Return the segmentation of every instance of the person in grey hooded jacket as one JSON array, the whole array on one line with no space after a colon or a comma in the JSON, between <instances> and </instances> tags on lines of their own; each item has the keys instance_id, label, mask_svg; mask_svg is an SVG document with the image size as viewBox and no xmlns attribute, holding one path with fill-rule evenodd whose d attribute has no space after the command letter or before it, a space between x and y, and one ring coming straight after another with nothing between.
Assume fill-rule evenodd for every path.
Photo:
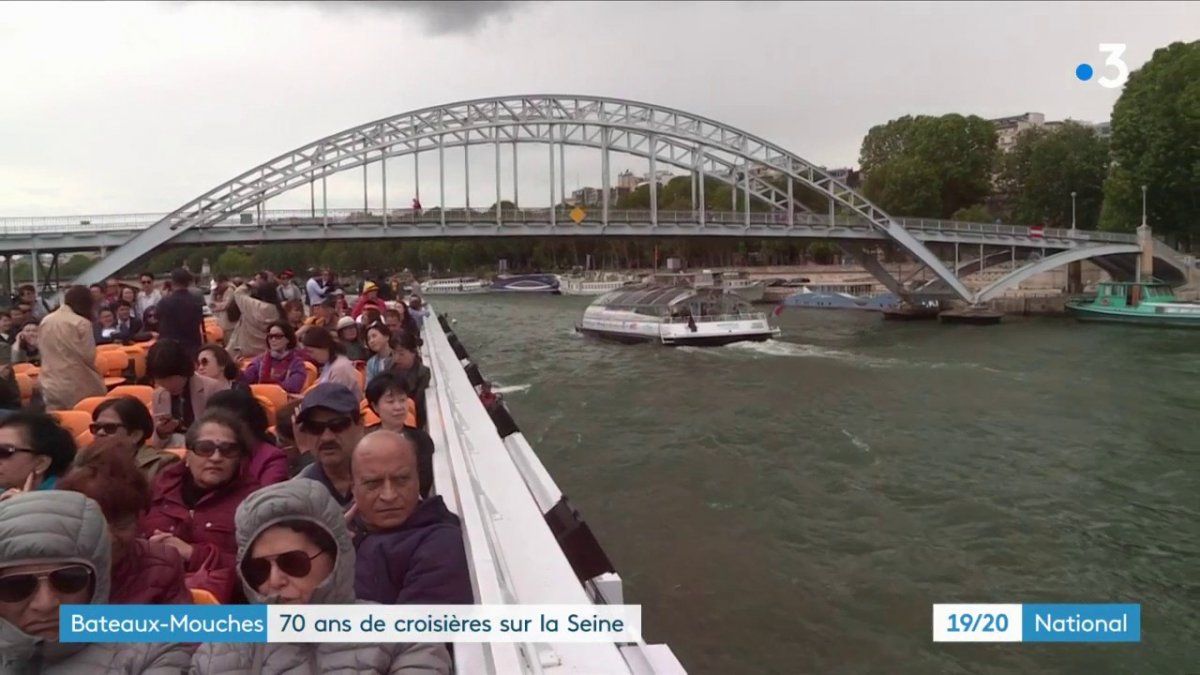
<instances>
[{"instance_id":1,"label":"person in grey hooded jacket","mask_svg":"<svg viewBox=\"0 0 1200 675\"><path fill-rule=\"evenodd\" d=\"M342 509L321 483L309 480L291 480L265 487L251 494L238 508L235 517L237 545L237 568L248 601L257 604L357 604L354 590L355 552ZM277 643L259 644L237 643L210 643L201 645L193 655L191 674L295 675L343 672L385 675L447 674L451 672L450 656L443 644L380 643Z\"/></svg>"},{"instance_id":2,"label":"person in grey hooded jacket","mask_svg":"<svg viewBox=\"0 0 1200 675\"><path fill-rule=\"evenodd\" d=\"M177 644L59 643L59 604L106 604L109 596L111 543L105 518L97 503L77 492L52 490L21 494L0 502L0 674L63 675L82 673L93 675L176 675L189 664L190 648Z\"/></svg>"}]
</instances>

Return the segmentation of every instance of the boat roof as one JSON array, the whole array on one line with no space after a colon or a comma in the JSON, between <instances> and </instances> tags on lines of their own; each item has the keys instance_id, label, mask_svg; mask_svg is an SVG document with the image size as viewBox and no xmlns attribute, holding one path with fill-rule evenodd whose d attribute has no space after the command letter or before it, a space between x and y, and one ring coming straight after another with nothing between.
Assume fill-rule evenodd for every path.
<instances>
[{"instance_id":1,"label":"boat roof","mask_svg":"<svg viewBox=\"0 0 1200 675\"><path fill-rule=\"evenodd\" d=\"M601 296L593 303L597 305L628 307L635 307L654 306L665 307L673 305L682 300L699 295L707 295L716 296L721 294L721 290L697 289L686 286L650 283L622 287Z\"/></svg>"},{"instance_id":2,"label":"boat roof","mask_svg":"<svg viewBox=\"0 0 1200 675\"><path fill-rule=\"evenodd\" d=\"M1168 283L1160 280L1138 281L1113 281L1100 281L1097 285L1106 286L1125 286L1136 285L1160 287L1171 287Z\"/></svg>"}]
</instances>

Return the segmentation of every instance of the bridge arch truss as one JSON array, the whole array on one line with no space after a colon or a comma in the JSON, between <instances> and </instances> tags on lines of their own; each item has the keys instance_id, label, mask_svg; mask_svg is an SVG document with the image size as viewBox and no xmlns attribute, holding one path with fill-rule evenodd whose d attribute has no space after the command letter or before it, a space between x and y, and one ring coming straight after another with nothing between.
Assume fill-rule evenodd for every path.
<instances>
[{"instance_id":1,"label":"bridge arch truss","mask_svg":"<svg viewBox=\"0 0 1200 675\"><path fill-rule=\"evenodd\" d=\"M308 185L315 195L315 184L335 174L380 161L386 187L386 159L432 152L439 154L439 208L444 205L444 149L490 145L497 149L497 219L503 218L499 202L499 147L504 144L544 144L549 146L551 204L560 203L564 196L560 170L559 196L554 199L554 145L596 148L601 151L603 201L602 223L607 221L609 181L608 154L613 151L648 158L652 172L658 163L691 171L701 194L697 204L703 224L703 192L706 177L740 187L748 224L752 197L792 217L797 210L805 210L795 198L794 185L801 185L867 220L927 266L959 296L970 300L971 292L920 240L863 196L813 164L779 146L728 125L682 111L646 103L611 98L569 95L524 95L480 99L415 110L360 125L310 143L253 168L191 200L134 237L79 276L79 283L92 283L112 275L150 251L193 228L203 228L264 204L271 198ZM786 189L763 177L771 173L783 179ZM653 221L656 182L650 180ZM388 213L384 187L383 210Z\"/></svg>"}]
</instances>

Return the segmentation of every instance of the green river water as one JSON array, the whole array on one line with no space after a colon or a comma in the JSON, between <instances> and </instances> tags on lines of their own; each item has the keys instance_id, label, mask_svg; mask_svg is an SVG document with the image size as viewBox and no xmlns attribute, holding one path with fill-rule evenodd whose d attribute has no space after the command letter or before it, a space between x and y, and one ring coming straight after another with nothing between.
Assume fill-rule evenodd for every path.
<instances>
[{"instance_id":1,"label":"green river water","mask_svg":"<svg viewBox=\"0 0 1200 675\"><path fill-rule=\"evenodd\" d=\"M499 383L515 418L559 486L580 509L625 581L627 602L642 604L645 639L669 644L690 673L1200 673L1200 332L1078 324L1067 319L1007 319L998 327L883 322L878 314L791 309L778 320L784 335L777 341L712 348L626 346L582 338L572 331L589 298L488 296L432 297L434 307L456 321L454 328L486 377ZM1142 605L1141 644L933 644L930 605L947 602L1128 602Z\"/></svg>"}]
</instances>

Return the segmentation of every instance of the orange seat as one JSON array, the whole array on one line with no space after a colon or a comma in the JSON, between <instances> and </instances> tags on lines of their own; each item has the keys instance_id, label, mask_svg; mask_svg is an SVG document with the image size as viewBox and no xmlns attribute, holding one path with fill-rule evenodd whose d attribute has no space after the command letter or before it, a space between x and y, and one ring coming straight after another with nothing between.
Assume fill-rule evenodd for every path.
<instances>
[{"instance_id":1,"label":"orange seat","mask_svg":"<svg viewBox=\"0 0 1200 675\"><path fill-rule=\"evenodd\" d=\"M26 362L24 363L17 363L12 365L13 371L16 373L27 373L31 371L37 371L38 367L31 363Z\"/></svg>"},{"instance_id":2,"label":"orange seat","mask_svg":"<svg viewBox=\"0 0 1200 675\"><path fill-rule=\"evenodd\" d=\"M363 426L368 428L382 423L380 419L369 407L362 412Z\"/></svg>"},{"instance_id":3,"label":"orange seat","mask_svg":"<svg viewBox=\"0 0 1200 675\"><path fill-rule=\"evenodd\" d=\"M266 414L268 420L274 419L277 409L273 401L269 398L263 395L256 395L255 398L263 408Z\"/></svg>"},{"instance_id":4,"label":"orange seat","mask_svg":"<svg viewBox=\"0 0 1200 675\"><path fill-rule=\"evenodd\" d=\"M124 373L130 362L130 356L118 344L115 350L110 349L97 352L95 364L99 373L106 378L106 385L108 384L107 378L113 378L120 377L123 383L125 378Z\"/></svg>"},{"instance_id":5,"label":"orange seat","mask_svg":"<svg viewBox=\"0 0 1200 675\"><path fill-rule=\"evenodd\" d=\"M261 397L267 399L274 410L282 409L287 404L289 399L287 391L277 384L252 384L250 387L252 393L257 397Z\"/></svg>"},{"instance_id":6,"label":"orange seat","mask_svg":"<svg viewBox=\"0 0 1200 675\"><path fill-rule=\"evenodd\" d=\"M190 588L189 590L192 598L193 604L202 605L218 605L220 603L214 594L207 590L195 588Z\"/></svg>"},{"instance_id":7,"label":"orange seat","mask_svg":"<svg viewBox=\"0 0 1200 675\"><path fill-rule=\"evenodd\" d=\"M51 414L58 421L61 426L71 432L72 436L78 436L86 432L90 432L89 428L92 421L91 415L85 412L76 410L64 410L62 411L52 411Z\"/></svg>"},{"instance_id":8,"label":"orange seat","mask_svg":"<svg viewBox=\"0 0 1200 675\"><path fill-rule=\"evenodd\" d=\"M115 387L107 393L107 397L112 398L124 396L130 396L137 399L143 403L149 411L152 407L154 388L147 385L122 385Z\"/></svg>"},{"instance_id":9,"label":"orange seat","mask_svg":"<svg viewBox=\"0 0 1200 675\"><path fill-rule=\"evenodd\" d=\"M224 338L224 331L215 322L210 324L206 323L204 327L205 338L206 344L223 344Z\"/></svg>"},{"instance_id":10,"label":"orange seat","mask_svg":"<svg viewBox=\"0 0 1200 675\"><path fill-rule=\"evenodd\" d=\"M114 343L109 343L107 344L101 344L96 346L97 352L114 351L122 351L124 347L120 344Z\"/></svg>"},{"instance_id":11,"label":"orange seat","mask_svg":"<svg viewBox=\"0 0 1200 675\"><path fill-rule=\"evenodd\" d=\"M185 457L187 452L186 448L166 448L162 451L176 455L182 461Z\"/></svg>"},{"instance_id":12,"label":"orange seat","mask_svg":"<svg viewBox=\"0 0 1200 675\"><path fill-rule=\"evenodd\" d=\"M14 375L18 385L21 399L23 404L28 404L33 395L34 387L34 379L27 373L15 373Z\"/></svg>"},{"instance_id":13,"label":"orange seat","mask_svg":"<svg viewBox=\"0 0 1200 675\"><path fill-rule=\"evenodd\" d=\"M93 396L82 399L74 406L73 410L84 412L93 417L96 408L109 397L103 396Z\"/></svg>"},{"instance_id":14,"label":"orange seat","mask_svg":"<svg viewBox=\"0 0 1200 675\"><path fill-rule=\"evenodd\" d=\"M319 375L318 369L316 365L308 361L304 361L303 364L305 368L307 376L306 380L301 391L305 391L314 385Z\"/></svg>"},{"instance_id":15,"label":"orange seat","mask_svg":"<svg viewBox=\"0 0 1200 675\"><path fill-rule=\"evenodd\" d=\"M146 349L139 344L125 346L124 350L129 357L134 369L135 380L141 382L146 376Z\"/></svg>"},{"instance_id":16,"label":"orange seat","mask_svg":"<svg viewBox=\"0 0 1200 675\"><path fill-rule=\"evenodd\" d=\"M90 430L88 430L76 436L74 440L78 449L82 449L91 445L95 439Z\"/></svg>"}]
</instances>

